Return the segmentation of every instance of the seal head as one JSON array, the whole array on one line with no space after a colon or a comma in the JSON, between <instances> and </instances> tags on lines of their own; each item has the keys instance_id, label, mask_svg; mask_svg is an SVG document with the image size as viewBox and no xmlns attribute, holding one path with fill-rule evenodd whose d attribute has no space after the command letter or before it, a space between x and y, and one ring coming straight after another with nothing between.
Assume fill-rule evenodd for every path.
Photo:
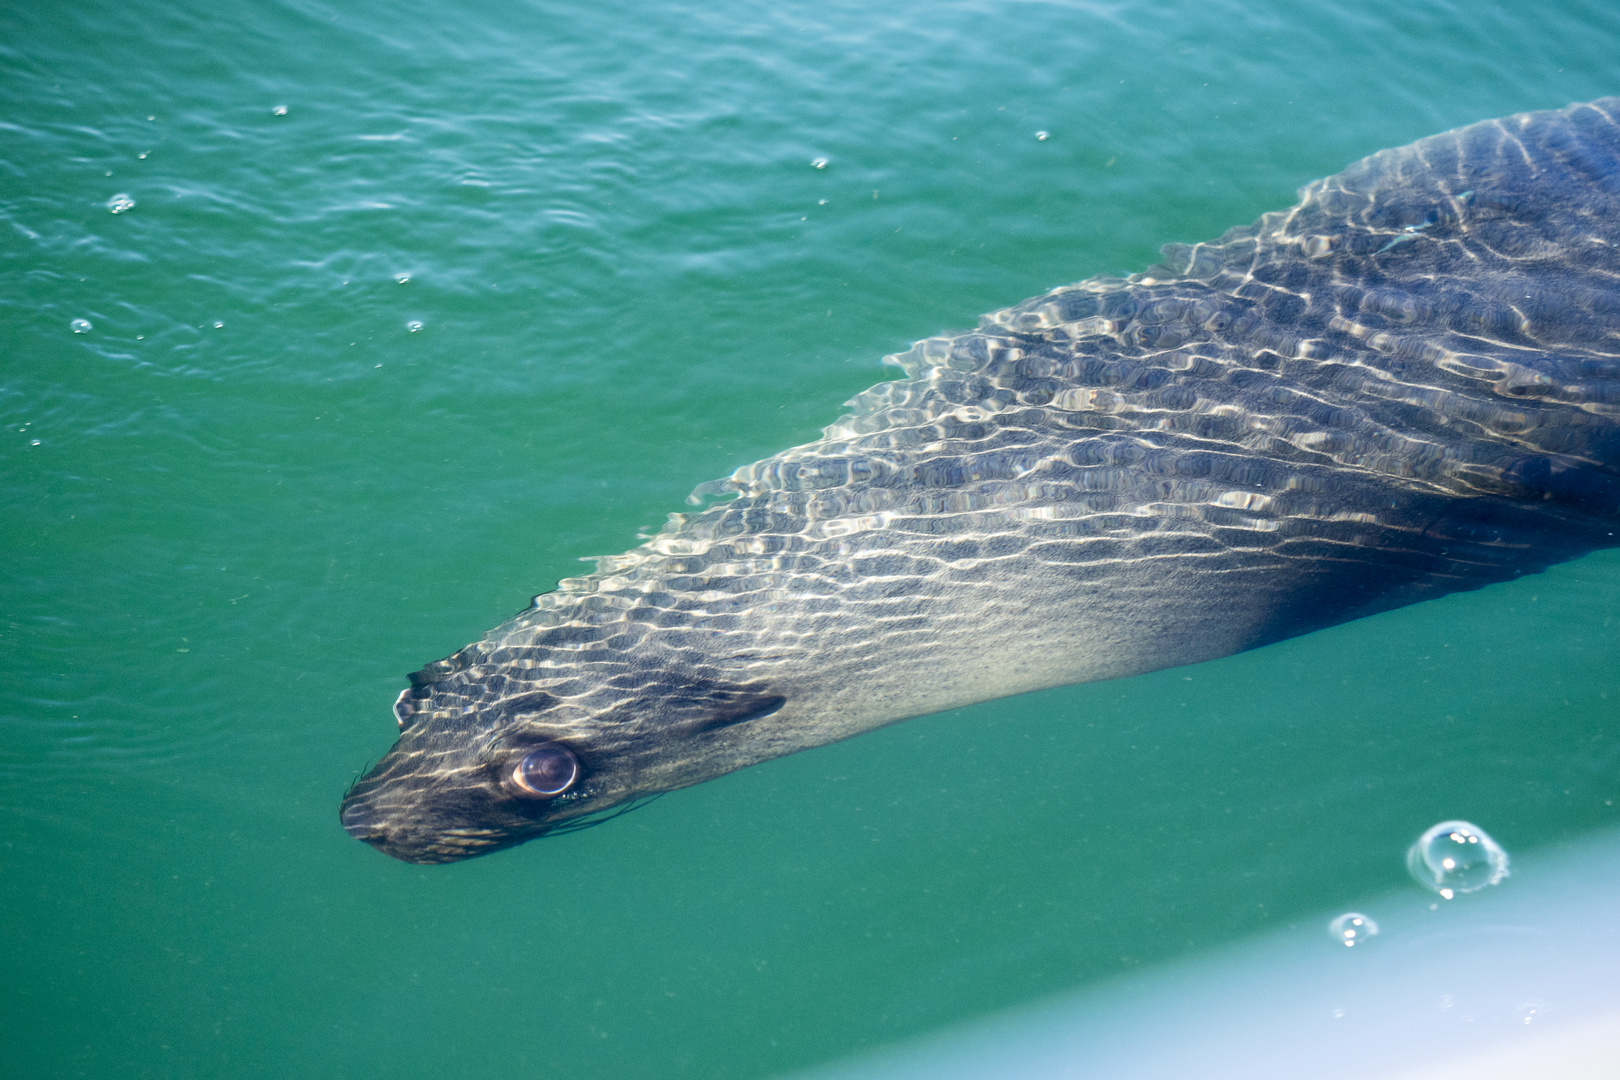
<instances>
[{"instance_id":1,"label":"seal head","mask_svg":"<svg viewBox=\"0 0 1620 1080\"><path fill-rule=\"evenodd\" d=\"M473 646L412 676L414 685L402 693L393 708L402 733L390 753L351 787L342 804L341 820L348 833L395 857L414 863L449 862L497 850L549 833L580 828L635 800L684 784L678 778L706 772L724 754L724 729L774 714L785 701L757 687L719 685L710 680L636 669L626 660L533 646L526 650L554 693L535 689L532 678L517 695L490 698L489 658ZM592 689L568 697L567 690L581 685Z\"/></svg>"}]
</instances>

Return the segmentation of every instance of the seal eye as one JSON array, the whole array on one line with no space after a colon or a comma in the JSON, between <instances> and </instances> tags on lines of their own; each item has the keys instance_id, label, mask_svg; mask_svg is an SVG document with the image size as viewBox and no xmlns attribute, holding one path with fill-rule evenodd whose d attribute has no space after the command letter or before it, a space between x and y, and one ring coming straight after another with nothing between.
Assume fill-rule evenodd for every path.
<instances>
[{"instance_id":1,"label":"seal eye","mask_svg":"<svg viewBox=\"0 0 1620 1080\"><path fill-rule=\"evenodd\" d=\"M511 774L512 783L523 793L535 797L553 797L564 793L573 786L579 775L579 763L574 754L561 745L551 744L534 749L517 762Z\"/></svg>"}]
</instances>

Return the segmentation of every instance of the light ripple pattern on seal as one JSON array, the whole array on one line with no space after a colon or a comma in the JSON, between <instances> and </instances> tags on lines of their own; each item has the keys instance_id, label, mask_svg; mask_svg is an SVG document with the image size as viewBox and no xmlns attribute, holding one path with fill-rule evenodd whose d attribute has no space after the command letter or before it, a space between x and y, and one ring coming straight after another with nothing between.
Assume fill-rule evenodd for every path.
<instances>
[{"instance_id":1,"label":"light ripple pattern on seal","mask_svg":"<svg viewBox=\"0 0 1620 1080\"><path fill-rule=\"evenodd\" d=\"M1485 122L1376 154L1301 190L1299 204L1205 243L1166 246L1162 264L1128 278L1091 278L983 317L975 331L926 339L892 360L905 375L860 394L818 440L744 467L693 494L729 499L671 518L655 537L547 594L484 638L414 674L395 706L399 743L345 795L341 820L353 835L402 860L445 863L591 823L647 797L906 718L1025 691L1204 661L1411 603L1516 577L1615 543L1620 487L1620 98Z\"/></svg>"}]
</instances>

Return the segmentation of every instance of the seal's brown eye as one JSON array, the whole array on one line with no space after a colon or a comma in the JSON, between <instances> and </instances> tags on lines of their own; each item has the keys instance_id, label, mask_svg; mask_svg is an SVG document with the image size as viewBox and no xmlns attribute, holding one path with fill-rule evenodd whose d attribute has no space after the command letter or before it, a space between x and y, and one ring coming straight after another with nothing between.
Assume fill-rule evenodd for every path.
<instances>
[{"instance_id":1,"label":"seal's brown eye","mask_svg":"<svg viewBox=\"0 0 1620 1080\"><path fill-rule=\"evenodd\" d=\"M513 768L512 781L521 792L536 797L553 797L563 793L573 786L579 776L579 763L574 754L563 746L553 744L534 749L524 756Z\"/></svg>"}]
</instances>

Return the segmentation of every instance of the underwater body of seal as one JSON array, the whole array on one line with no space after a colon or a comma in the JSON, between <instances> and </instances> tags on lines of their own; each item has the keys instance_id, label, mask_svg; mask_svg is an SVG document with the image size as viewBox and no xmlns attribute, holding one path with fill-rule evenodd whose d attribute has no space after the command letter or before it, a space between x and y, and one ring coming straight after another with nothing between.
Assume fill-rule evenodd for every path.
<instances>
[{"instance_id":1,"label":"underwater body of seal","mask_svg":"<svg viewBox=\"0 0 1620 1080\"><path fill-rule=\"evenodd\" d=\"M1587 528L1603 498L1600 278L1610 256L1596 241L1552 295L1484 297L1492 282L1539 280L1528 267L1571 234L1507 228L1549 207L1580 216L1571 182L1494 191L1438 178L1420 214L1381 221L1345 204L1372 251L1334 249L1335 228L1299 229L1289 267L1408 265L1471 231L1500 275L1355 285L1332 326L1278 340L1233 405L1318 426L1258 431L1336 479L1281 492L1149 454L1069 466L1171 484L1164 519L1186 532L1294 515L1402 534L1413 559L1467 523L1418 505L1475 488L1506 515L1478 522L1465 590L1204 663L986 701L764 762L669 794L609 823L444 868L378 857L343 831L333 807L391 740L402 674L457 651L592 557L651 543L694 484L811 442L913 342L952 334L1022 298L1163 263L1152 284L1085 288L1100 335L1110 295L1179 302L1220 284L1176 252L1297 202L1296 190L1374 153L1481 121L1596 100L1620 91L1620 17L1607 5L1065 3L611 7L570 4L17 4L0 11L0 265L5 723L0 880L9 1075L764 1077L1295 924L1328 943L1319 920L1402 885L1406 844L1442 819L1475 820L1517 855L1620 825L1620 558ZM1192 367L1163 384L1086 382L1098 448L1217 434L1123 426L1149 398L1191 387ZM1233 332L1167 309L1163 320L1123 319L1104 359L1211 350ZM878 641L820 691L876 715L891 690L862 676L906 668L905 643ZM1256 397L1333 355L1348 356L1356 403ZM1348 476L1390 475L1410 462L1411 503L1380 509L1340 494ZM765 686L709 738L788 718L795 695ZM978 672L971 651L937 666L938 693L1001 677L1016 641ZM1414 451L1400 410L1427 408L1433 454ZM992 377L935 362L937 385ZM1142 596L1187 594L1169 569ZM1186 650L1231 651L1197 626ZM1589 209L1614 198L1599 167ZM1310 602L1355 604L1326 586Z\"/></svg>"},{"instance_id":2,"label":"underwater body of seal","mask_svg":"<svg viewBox=\"0 0 1620 1080\"><path fill-rule=\"evenodd\" d=\"M1207 244L1166 246L1166 263L1128 280L1095 278L984 317L979 333L929 339L893 360L909 377L869 389L821 439L745 467L697 492L741 496L699 515L677 515L647 544L534 601L533 609L415 676L395 704L400 744L346 795L342 821L353 835L409 862L448 862L500 849L619 805L909 717L1015 693L1205 661L1406 604L1509 579L1620 541L1620 97L1549 112L1518 114L1381 153L1303 191L1301 204Z\"/></svg>"}]
</instances>

